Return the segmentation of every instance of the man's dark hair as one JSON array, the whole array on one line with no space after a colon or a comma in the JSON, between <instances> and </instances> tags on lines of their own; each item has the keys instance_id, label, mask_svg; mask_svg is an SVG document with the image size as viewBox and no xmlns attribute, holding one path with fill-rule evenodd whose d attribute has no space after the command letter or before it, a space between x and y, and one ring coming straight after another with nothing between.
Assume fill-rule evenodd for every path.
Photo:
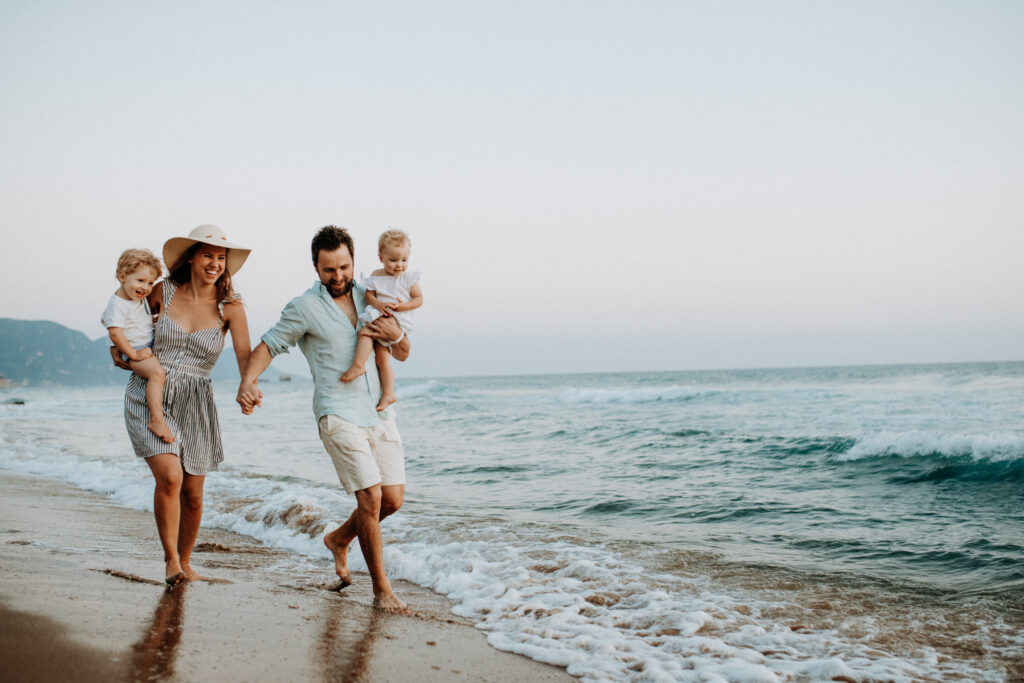
<instances>
[{"instance_id":1,"label":"man's dark hair","mask_svg":"<svg viewBox=\"0 0 1024 683\"><path fill-rule=\"evenodd\" d=\"M314 265L317 265L320 250L335 251L343 245L346 246L350 254L354 258L354 244L352 238L345 229L334 226L325 226L319 230L313 239L311 244L312 258Z\"/></svg>"}]
</instances>

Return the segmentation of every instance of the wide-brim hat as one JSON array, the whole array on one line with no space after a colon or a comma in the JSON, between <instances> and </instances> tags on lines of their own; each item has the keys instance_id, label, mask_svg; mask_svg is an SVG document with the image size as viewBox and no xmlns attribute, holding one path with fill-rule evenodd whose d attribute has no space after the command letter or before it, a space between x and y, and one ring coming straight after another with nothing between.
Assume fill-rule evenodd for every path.
<instances>
[{"instance_id":1,"label":"wide-brim hat","mask_svg":"<svg viewBox=\"0 0 1024 683\"><path fill-rule=\"evenodd\" d=\"M175 237L166 241L163 247L163 256L164 262L169 271L173 272L180 262L186 251L194 244L201 243L222 247L228 250L227 259L227 271L232 276L241 268L252 250L228 241L222 229L215 225L205 224L197 227L191 231L187 237Z\"/></svg>"}]
</instances>

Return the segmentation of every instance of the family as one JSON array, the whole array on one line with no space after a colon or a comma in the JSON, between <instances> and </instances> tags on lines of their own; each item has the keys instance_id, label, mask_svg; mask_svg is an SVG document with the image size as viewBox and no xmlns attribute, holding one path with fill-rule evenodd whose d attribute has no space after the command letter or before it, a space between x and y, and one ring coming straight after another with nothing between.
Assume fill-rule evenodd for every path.
<instances>
[{"instance_id":1,"label":"family","mask_svg":"<svg viewBox=\"0 0 1024 683\"><path fill-rule=\"evenodd\" d=\"M202 517L205 478L224 458L210 375L230 333L241 379L236 399L246 416L263 404L258 379L275 357L297 344L307 359L314 384L313 404L321 438L346 492L355 495L356 507L347 520L324 537L343 588L352 582L347 560L348 548L357 537L372 580L375 606L387 612L409 613L409 608L396 596L384 571L380 522L402 506L405 486L404 451L391 405L396 401L390 358L402 361L409 357L413 312L423 302L418 273L407 271L411 242L405 233L391 229L379 237L381 267L362 283L354 282L354 243L347 230L327 225L312 238L311 255L318 279L311 288L286 305L278 321L252 349L242 297L233 289L232 278L247 260L251 250L231 242L217 225L201 225L184 237L172 237L163 246L163 263L147 250L129 249L120 256L115 273L120 284L101 318L110 335L113 363L132 372L125 394L125 424L136 455L145 459L155 479L154 513L166 565L165 578L169 585L202 578L189 562ZM169 274L160 281L165 263Z\"/></svg>"}]
</instances>

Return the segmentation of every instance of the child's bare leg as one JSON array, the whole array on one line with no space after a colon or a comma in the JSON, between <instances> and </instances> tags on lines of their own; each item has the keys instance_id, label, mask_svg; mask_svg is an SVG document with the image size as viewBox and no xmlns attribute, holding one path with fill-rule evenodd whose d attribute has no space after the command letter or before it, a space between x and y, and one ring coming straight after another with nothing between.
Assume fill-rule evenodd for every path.
<instances>
[{"instance_id":1,"label":"child's bare leg","mask_svg":"<svg viewBox=\"0 0 1024 683\"><path fill-rule=\"evenodd\" d=\"M171 443L176 440L166 423L162 409L163 392L165 381L165 373L156 356L152 356L140 361L134 361L130 363L132 370L137 374L147 380L146 397L150 415L150 420L147 427L165 443Z\"/></svg>"},{"instance_id":2,"label":"child's bare leg","mask_svg":"<svg viewBox=\"0 0 1024 683\"><path fill-rule=\"evenodd\" d=\"M390 405L396 402L397 398L394 388L394 373L390 362L391 358L391 354L389 349L378 343L374 344L375 359L381 383L382 395L380 400L376 407L376 411L383 411Z\"/></svg>"},{"instance_id":3,"label":"child's bare leg","mask_svg":"<svg viewBox=\"0 0 1024 683\"><path fill-rule=\"evenodd\" d=\"M360 376L365 375L365 365L369 358L373 350L373 339L365 335L361 329L358 339L354 359L351 365L341 376L340 380L344 382L349 382Z\"/></svg>"}]
</instances>

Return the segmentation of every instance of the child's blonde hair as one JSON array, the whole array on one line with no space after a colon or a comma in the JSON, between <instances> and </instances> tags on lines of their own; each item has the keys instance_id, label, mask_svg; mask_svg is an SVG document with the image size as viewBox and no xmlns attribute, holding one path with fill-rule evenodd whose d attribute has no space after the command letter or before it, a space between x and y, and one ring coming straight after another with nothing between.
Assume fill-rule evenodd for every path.
<instances>
[{"instance_id":1,"label":"child's blonde hair","mask_svg":"<svg viewBox=\"0 0 1024 683\"><path fill-rule=\"evenodd\" d=\"M123 277L126 277L143 266L147 266L155 270L158 278L163 274L163 264L153 253L145 249L127 249L120 256L117 263L116 272L116 276L119 280Z\"/></svg>"},{"instance_id":2,"label":"child's blonde hair","mask_svg":"<svg viewBox=\"0 0 1024 683\"><path fill-rule=\"evenodd\" d=\"M400 230L388 230L380 235L378 242L378 252L383 251L385 246L394 245L396 246L407 245L411 247L411 241L406 233Z\"/></svg>"}]
</instances>

